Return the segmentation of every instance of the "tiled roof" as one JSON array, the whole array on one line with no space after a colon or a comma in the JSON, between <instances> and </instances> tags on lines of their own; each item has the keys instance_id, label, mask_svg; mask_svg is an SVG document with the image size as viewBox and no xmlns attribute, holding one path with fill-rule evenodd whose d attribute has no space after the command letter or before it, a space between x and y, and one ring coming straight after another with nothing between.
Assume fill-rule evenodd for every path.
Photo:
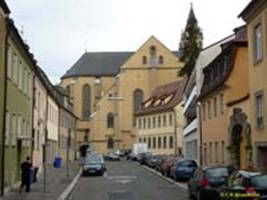
<instances>
[{"instance_id":1,"label":"tiled roof","mask_svg":"<svg viewBox=\"0 0 267 200\"><path fill-rule=\"evenodd\" d=\"M136 52L86 52L88 53L84 53L78 61L63 75L62 79L71 77L88 76L114 76L118 74L120 70L120 67ZM173 51L173 54L178 57L179 57L179 53L177 51Z\"/></svg>"},{"instance_id":2,"label":"tiled roof","mask_svg":"<svg viewBox=\"0 0 267 200\"><path fill-rule=\"evenodd\" d=\"M171 110L178 104L182 101L183 97L183 90L186 82L185 78L184 80L175 81L168 84L157 87L153 92L150 98L143 102L141 110L135 113L136 116L145 115L156 113L163 112Z\"/></svg>"}]
</instances>

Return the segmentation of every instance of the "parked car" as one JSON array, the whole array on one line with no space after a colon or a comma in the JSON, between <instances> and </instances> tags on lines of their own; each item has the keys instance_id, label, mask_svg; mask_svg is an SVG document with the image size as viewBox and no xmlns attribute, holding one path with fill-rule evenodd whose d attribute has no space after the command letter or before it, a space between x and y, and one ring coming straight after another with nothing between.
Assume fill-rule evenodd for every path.
<instances>
[{"instance_id":1,"label":"parked car","mask_svg":"<svg viewBox=\"0 0 267 200\"><path fill-rule=\"evenodd\" d=\"M170 176L170 170L174 163L178 161L178 158L176 157L169 157L163 161L160 168L160 172L163 174L161 175Z\"/></svg>"},{"instance_id":2,"label":"parked car","mask_svg":"<svg viewBox=\"0 0 267 200\"><path fill-rule=\"evenodd\" d=\"M157 162L160 158L160 156L156 155L151 155L153 156L149 156L147 160L147 163L146 163L148 167L155 169L156 167Z\"/></svg>"},{"instance_id":3,"label":"parked car","mask_svg":"<svg viewBox=\"0 0 267 200\"><path fill-rule=\"evenodd\" d=\"M205 167L196 169L196 170L192 178L189 180L188 185L188 192L189 196L191 199L196 198L199 200L205 200L209 199L216 200L220 200L219 195L222 190L222 187L226 185L227 183L228 178L233 171L235 171L234 167L230 167L224 166L226 167Z\"/></svg>"},{"instance_id":4,"label":"parked car","mask_svg":"<svg viewBox=\"0 0 267 200\"><path fill-rule=\"evenodd\" d=\"M133 153L129 153L126 158L127 160L136 161L137 161L137 155L132 152Z\"/></svg>"},{"instance_id":5,"label":"parked car","mask_svg":"<svg viewBox=\"0 0 267 200\"><path fill-rule=\"evenodd\" d=\"M170 174L171 178L172 178L177 181L181 180L185 180L187 181L193 176L194 172L197 168L198 166L196 161L191 159L182 159L180 160L179 160L172 166L170 170Z\"/></svg>"},{"instance_id":6,"label":"parked car","mask_svg":"<svg viewBox=\"0 0 267 200\"><path fill-rule=\"evenodd\" d=\"M83 176L93 174L100 175L102 176L106 170L104 160L102 155L97 154L93 154L86 157L82 168L83 171L82 172Z\"/></svg>"},{"instance_id":7,"label":"parked car","mask_svg":"<svg viewBox=\"0 0 267 200\"><path fill-rule=\"evenodd\" d=\"M105 160L110 161L120 161L120 157L116 154L112 152L109 152L108 154L104 156Z\"/></svg>"},{"instance_id":8,"label":"parked car","mask_svg":"<svg viewBox=\"0 0 267 200\"><path fill-rule=\"evenodd\" d=\"M263 200L267 200L267 173L253 172L240 170L235 172L229 177L227 186L226 186L220 194L221 195L221 199L227 199L232 194L238 194L239 196L243 196L243 198L241 199L248 200L258 199Z\"/></svg>"},{"instance_id":9,"label":"parked car","mask_svg":"<svg viewBox=\"0 0 267 200\"><path fill-rule=\"evenodd\" d=\"M151 155L151 153L141 153L137 155L137 162L138 162L142 165L147 165L147 161L148 159Z\"/></svg>"},{"instance_id":10,"label":"parked car","mask_svg":"<svg viewBox=\"0 0 267 200\"><path fill-rule=\"evenodd\" d=\"M163 162L167 159L167 156L163 155L160 155L160 157L159 155L155 165L155 169L158 171L161 171L161 166Z\"/></svg>"}]
</instances>

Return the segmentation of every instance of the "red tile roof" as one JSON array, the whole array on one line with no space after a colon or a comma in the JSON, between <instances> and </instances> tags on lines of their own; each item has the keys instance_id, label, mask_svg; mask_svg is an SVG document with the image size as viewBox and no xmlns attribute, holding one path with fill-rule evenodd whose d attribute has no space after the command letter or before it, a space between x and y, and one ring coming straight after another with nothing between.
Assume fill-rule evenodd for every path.
<instances>
[{"instance_id":1,"label":"red tile roof","mask_svg":"<svg viewBox=\"0 0 267 200\"><path fill-rule=\"evenodd\" d=\"M183 92L185 85L186 81L185 79L177 81L173 82L172 82L168 84L157 87L152 93L151 97L146 100L142 103L142 106L141 110L136 112L135 115L138 116L151 114L156 113L163 112L171 110L178 104L182 101L183 97Z\"/></svg>"}]
</instances>

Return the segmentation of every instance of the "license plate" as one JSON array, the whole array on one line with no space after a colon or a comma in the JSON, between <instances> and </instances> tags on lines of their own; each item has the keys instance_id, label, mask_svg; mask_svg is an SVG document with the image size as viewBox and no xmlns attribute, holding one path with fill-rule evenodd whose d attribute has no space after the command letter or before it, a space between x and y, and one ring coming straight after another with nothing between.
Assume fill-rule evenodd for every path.
<instances>
[{"instance_id":1,"label":"license plate","mask_svg":"<svg viewBox=\"0 0 267 200\"><path fill-rule=\"evenodd\" d=\"M97 171L95 170L89 170L89 173L95 173Z\"/></svg>"}]
</instances>

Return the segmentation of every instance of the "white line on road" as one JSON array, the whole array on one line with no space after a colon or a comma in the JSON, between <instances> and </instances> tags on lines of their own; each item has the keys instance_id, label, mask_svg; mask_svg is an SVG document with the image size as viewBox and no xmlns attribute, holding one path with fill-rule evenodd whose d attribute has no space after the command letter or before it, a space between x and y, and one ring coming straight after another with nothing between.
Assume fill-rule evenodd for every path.
<instances>
[{"instance_id":1,"label":"white line on road","mask_svg":"<svg viewBox=\"0 0 267 200\"><path fill-rule=\"evenodd\" d=\"M177 182L165 176L164 176L160 173L146 166L142 166L143 168L158 176L163 179L167 181L168 181L168 182L180 187L181 188L186 190L188 189L187 185Z\"/></svg>"}]
</instances>

